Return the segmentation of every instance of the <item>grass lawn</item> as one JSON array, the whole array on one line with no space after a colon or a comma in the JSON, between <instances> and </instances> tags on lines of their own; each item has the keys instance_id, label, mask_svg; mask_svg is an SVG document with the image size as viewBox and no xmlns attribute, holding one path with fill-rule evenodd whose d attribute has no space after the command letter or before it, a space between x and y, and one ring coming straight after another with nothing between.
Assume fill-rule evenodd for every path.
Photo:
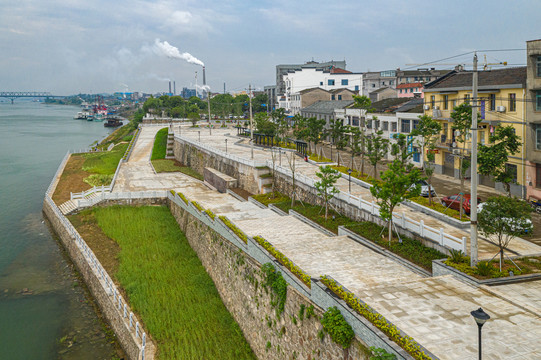
<instances>
[{"instance_id":1,"label":"grass lawn","mask_svg":"<svg viewBox=\"0 0 541 360\"><path fill-rule=\"evenodd\" d=\"M120 160L124 154L129 144L121 144L116 146L110 151L91 153L87 153L81 154L85 160L82 166L82 170L92 174L109 175L114 175Z\"/></svg>"},{"instance_id":2,"label":"grass lawn","mask_svg":"<svg viewBox=\"0 0 541 360\"><path fill-rule=\"evenodd\" d=\"M107 237L114 240L118 245L118 253L97 254L101 262L108 262L99 257L108 256L117 259L116 271L113 275L125 292L130 305L139 315L158 347L158 359L256 359L237 324L222 302L212 280L207 273L168 209L164 207L115 207L97 208L84 212L76 216L83 216L85 226L99 227Z\"/></svg>"},{"instance_id":3,"label":"grass lawn","mask_svg":"<svg viewBox=\"0 0 541 360\"><path fill-rule=\"evenodd\" d=\"M257 201L267 206L270 204L272 204L284 202L291 201L290 198L278 192L270 192L272 193L252 195L254 196L251 197Z\"/></svg>"},{"instance_id":4,"label":"grass lawn","mask_svg":"<svg viewBox=\"0 0 541 360\"><path fill-rule=\"evenodd\" d=\"M193 169L189 167L183 165L176 160L172 159L159 159L151 161L157 173L166 172L181 172L197 179L203 181L204 177Z\"/></svg>"},{"instance_id":5,"label":"grass lawn","mask_svg":"<svg viewBox=\"0 0 541 360\"><path fill-rule=\"evenodd\" d=\"M153 147L152 155L151 160L164 159L165 159L166 153L168 133L168 128L163 128L158 131L156 135Z\"/></svg>"}]
</instances>

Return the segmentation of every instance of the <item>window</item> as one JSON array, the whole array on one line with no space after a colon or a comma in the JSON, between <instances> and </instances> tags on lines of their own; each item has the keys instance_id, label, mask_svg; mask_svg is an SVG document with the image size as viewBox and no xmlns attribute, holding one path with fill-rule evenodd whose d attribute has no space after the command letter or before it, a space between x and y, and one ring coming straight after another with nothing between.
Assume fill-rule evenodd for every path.
<instances>
[{"instance_id":1,"label":"window","mask_svg":"<svg viewBox=\"0 0 541 360\"><path fill-rule=\"evenodd\" d=\"M385 121L383 122L382 123L382 130L384 131L388 131L389 126L387 125L390 124L386 121Z\"/></svg>"},{"instance_id":2,"label":"window","mask_svg":"<svg viewBox=\"0 0 541 360\"><path fill-rule=\"evenodd\" d=\"M515 112L516 110L516 95L515 93L511 93L510 95L509 93L509 111L511 112Z\"/></svg>"},{"instance_id":3,"label":"window","mask_svg":"<svg viewBox=\"0 0 541 360\"><path fill-rule=\"evenodd\" d=\"M536 125L535 128L535 149L537 150L541 150L541 125Z\"/></svg>"},{"instance_id":4,"label":"window","mask_svg":"<svg viewBox=\"0 0 541 360\"><path fill-rule=\"evenodd\" d=\"M541 91L536 91L536 111L541 111Z\"/></svg>"},{"instance_id":5,"label":"window","mask_svg":"<svg viewBox=\"0 0 541 360\"><path fill-rule=\"evenodd\" d=\"M410 93L413 93L413 88L410 88Z\"/></svg>"},{"instance_id":6,"label":"window","mask_svg":"<svg viewBox=\"0 0 541 360\"><path fill-rule=\"evenodd\" d=\"M417 128L419 124L419 120L413 120L412 123L413 128L411 129L417 129Z\"/></svg>"},{"instance_id":7,"label":"window","mask_svg":"<svg viewBox=\"0 0 541 360\"><path fill-rule=\"evenodd\" d=\"M541 56L537 56L536 61L536 75L537 77L541 77Z\"/></svg>"},{"instance_id":8,"label":"window","mask_svg":"<svg viewBox=\"0 0 541 360\"><path fill-rule=\"evenodd\" d=\"M335 94L331 95L331 100L335 100L335 95L333 95Z\"/></svg>"},{"instance_id":9,"label":"window","mask_svg":"<svg viewBox=\"0 0 541 360\"><path fill-rule=\"evenodd\" d=\"M515 184L517 181L517 165L506 163L505 165L506 171L510 174L513 181Z\"/></svg>"},{"instance_id":10,"label":"window","mask_svg":"<svg viewBox=\"0 0 541 360\"><path fill-rule=\"evenodd\" d=\"M537 188L541 188L541 164L536 164L536 186Z\"/></svg>"},{"instance_id":11,"label":"window","mask_svg":"<svg viewBox=\"0 0 541 360\"><path fill-rule=\"evenodd\" d=\"M452 109L454 112L454 109L457 105L457 99L453 99L455 100L452 100Z\"/></svg>"},{"instance_id":12,"label":"window","mask_svg":"<svg viewBox=\"0 0 541 360\"><path fill-rule=\"evenodd\" d=\"M359 91L359 85L355 85L355 91Z\"/></svg>"},{"instance_id":13,"label":"window","mask_svg":"<svg viewBox=\"0 0 541 360\"><path fill-rule=\"evenodd\" d=\"M479 131L478 134L478 142L484 145L485 145L485 135L484 131Z\"/></svg>"},{"instance_id":14,"label":"window","mask_svg":"<svg viewBox=\"0 0 541 360\"><path fill-rule=\"evenodd\" d=\"M342 100L342 95L338 95L338 100Z\"/></svg>"},{"instance_id":15,"label":"window","mask_svg":"<svg viewBox=\"0 0 541 360\"><path fill-rule=\"evenodd\" d=\"M367 119L366 122L366 127L367 129L371 129L372 127L372 121L371 119Z\"/></svg>"},{"instance_id":16,"label":"window","mask_svg":"<svg viewBox=\"0 0 541 360\"><path fill-rule=\"evenodd\" d=\"M375 88L376 84L375 86L375 83L370 84L372 85L372 88Z\"/></svg>"},{"instance_id":17,"label":"window","mask_svg":"<svg viewBox=\"0 0 541 360\"><path fill-rule=\"evenodd\" d=\"M397 132L397 124L396 122L392 122L391 125L391 132Z\"/></svg>"},{"instance_id":18,"label":"window","mask_svg":"<svg viewBox=\"0 0 541 360\"><path fill-rule=\"evenodd\" d=\"M417 147L413 147L413 161L416 162L420 162L420 149Z\"/></svg>"},{"instance_id":19,"label":"window","mask_svg":"<svg viewBox=\"0 0 541 360\"><path fill-rule=\"evenodd\" d=\"M402 93L402 89L401 88L399 92L400 92L401 95Z\"/></svg>"},{"instance_id":20,"label":"window","mask_svg":"<svg viewBox=\"0 0 541 360\"><path fill-rule=\"evenodd\" d=\"M491 111L495 111L496 105L496 95L494 94L490 94L489 97L490 105L490 109Z\"/></svg>"},{"instance_id":21,"label":"window","mask_svg":"<svg viewBox=\"0 0 541 360\"><path fill-rule=\"evenodd\" d=\"M393 80L389 80L389 85L393 85L394 83L394 81Z\"/></svg>"},{"instance_id":22,"label":"window","mask_svg":"<svg viewBox=\"0 0 541 360\"><path fill-rule=\"evenodd\" d=\"M418 81L418 77L414 77L414 80L417 81Z\"/></svg>"},{"instance_id":23,"label":"window","mask_svg":"<svg viewBox=\"0 0 541 360\"><path fill-rule=\"evenodd\" d=\"M323 82L320 82L320 86L323 86Z\"/></svg>"},{"instance_id":24,"label":"window","mask_svg":"<svg viewBox=\"0 0 541 360\"><path fill-rule=\"evenodd\" d=\"M382 81L382 85L384 86L385 85L385 81Z\"/></svg>"},{"instance_id":25,"label":"window","mask_svg":"<svg viewBox=\"0 0 541 360\"><path fill-rule=\"evenodd\" d=\"M469 94L465 94L464 97L464 103L469 104L470 100L470 96Z\"/></svg>"},{"instance_id":26,"label":"window","mask_svg":"<svg viewBox=\"0 0 541 360\"><path fill-rule=\"evenodd\" d=\"M410 133L410 120L408 120L402 119L401 124L401 132L404 133Z\"/></svg>"},{"instance_id":27,"label":"window","mask_svg":"<svg viewBox=\"0 0 541 360\"><path fill-rule=\"evenodd\" d=\"M435 95L432 95L431 98L431 108L434 109L435 105Z\"/></svg>"},{"instance_id":28,"label":"window","mask_svg":"<svg viewBox=\"0 0 541 360\"><path fill-rule=\"evenodd\" d=\"M341 81L341 85L348 85L348 79L342 79Z\"/></svg>"},{"instance_id":29,"label":"window","mask_svg":"<svg viewBox=\"0 0 541 360\"><path fill-rule=\"evenodd\" d=\"M426 77L426 81L430 81L430 77Z\"/></svg>"},{"instance_id":30,"label":"window","mask_svg":"<svg viewBox=\"0 0 541 360\"><path fill-rule=\"evenodd\" d=\"M444 95L443 98L443 108L444 110L448 110L448 105L449 97L448 95Z\"/></svg>"},{"instance_id":31,"label":"window","mask_svg":"<svg viewBox=\"0 0 541 360\"><path fill-rule=\"evenodd\" d=\"M449 124L447 123L442 124L444 125L443 128L443 134L446 138L448 136Z\"/></svg>"}]
</instances>

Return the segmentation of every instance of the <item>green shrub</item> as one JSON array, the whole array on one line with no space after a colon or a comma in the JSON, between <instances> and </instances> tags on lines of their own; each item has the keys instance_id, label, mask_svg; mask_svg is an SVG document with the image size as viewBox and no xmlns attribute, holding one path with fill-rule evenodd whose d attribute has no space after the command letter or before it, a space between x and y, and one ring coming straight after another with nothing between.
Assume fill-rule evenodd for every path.
<instances>
[{"instance_id":1,"label":"green shrub","mask_svg":"<svg viewBox=\"0 0 541 360\"><path fill-rule=\"evenodd\" d=\"M379 348L375 348L373 345L370 349L371 355L370 360L396 360L396 356L392 353L388 353L385 349Z\"/></svg>"},{"instance_id":2,"label":"green shrub","mask_svg":"<svg viewBox=\"0 0 541 360\"><path fill-rule=\"evenodd\" d=\"M83 181L93 187L95 186L110 185L112 181L114 175L112 174L106 174L108 175L100 174L93 174L83 179Z\"/></svg>"},{"instance_id":3,"label":"green shrub","mask_svg":"<svg viewBox=\"0 0 541 360\"><path fill-rule=\"evenodd\" d=\"M455 263L467 263L469 260L469 258L465 256L463 252L459 250L451 249L450 252L449 260Z\"/></svg>"},{"instance_id":4,"label":"green shrub","mask_svg":"<svg viewBox=\"0 0 541 360\"><path fill-rule=\"evenodd\" d=\"M322 156L316 155L311 155L310 154L309 159L316 162L332 162L332 160Z\"/></svg>"},{"instance_id":5,"label":"green shrub","mask_svg":"<svg viewBox=\"0 0 541 360\"><path fill-rule=\"evenodd\" d=\"M280 272L276 270L273 264L269 263L265 263L261 269L264 276L264 281L262 285L271 289L271 305L275 310L278 318L283 312L285 308L285 303L287 295L287 283Z\"/></svg>"},{"instance_id":6,"label":"green shrub","mask_svg":"<svg viewBox=\"0 0 541 360\"><path fill-rule=\"evenodd\" d=\"M352 328L349 323L348 324L341 313L337 308L333 306L328 309L324 314L321 320L322 325L324 330L330 335L333 341L341 346L345 349L349 347L354 337L354 333Z\"/></svg>"},{"instance_id":7,"label":"green shrub","mask_svg":"<svg viewBox=\"0 0 541 360\"><path fill-rule=\"evenodd\" d=\"M495 269L493 267L488 261L479 261L476 266L476 270L475 271L478 275L485 276L491 276Z\"/></svg>"},{"instance_id":8,"label":"green shrub","mask_svg":"<svg viewBox=\"0 0 541 360\"><path fill-rule=\"evenodd\" d=\"M189 203L189 202L185 195L183 193L179 192L175 193L186 203L187 206Z\"/></svg>"},{"instance_id":9,"label":"green shrub","mask_svg":"<svg viewBox=\"0 0 541 360\"><path fill-rule=\"evenodd\" d=\"M208 210L204 210L205 213L214 220L216 217L216 216L212 211L207 209Z\"/></svg>"},{"instance_id":10,"label":"green shrub","mask_svg":"<svg viewBox=\"0 0 541 360\"><path fill-rule=\"evenodd\" d=\"M272 192L264 194L253 195L252 198L261 203L267 206L270 204L272 204L284 202L289 202L291 201L289 197L280 193L275 191L276 192Z\"/></svg>"},{"instance_id":11,"label":"green shrub","mask_svg":"<svg viewBox=\"0 0 541 360\"><path fill-rule=\"evenodd\" d=\"M201 212L205 211L204 210L204 208L196 201L194 200L190 202L195 206L193 207L195 207Z\"/></svg>"}]
</instances>

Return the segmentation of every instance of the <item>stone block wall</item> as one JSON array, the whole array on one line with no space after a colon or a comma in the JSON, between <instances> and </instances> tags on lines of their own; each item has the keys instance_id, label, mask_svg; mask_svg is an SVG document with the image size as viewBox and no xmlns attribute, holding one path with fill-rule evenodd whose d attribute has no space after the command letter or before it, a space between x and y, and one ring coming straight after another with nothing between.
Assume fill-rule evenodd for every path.
<instances>
[{"instance_id":1,"label":"stone block wall","mask_svg":"<svg viewBox=\"0 0 541 360\"><path fill-rule=\"evenodd\" d=\"M119 341L129 359L136 360L141 359L140 342L130 330L122 316L121 312L117 308L111 299L113 296L108 294L100 282L99 275L93 266L89 263L88 259L80 249L57 213L53 209L49 202L45 201L43 207L43 212L75 265L83 278L86 284L117 337ZM145 354L145 359L154 359L154 346L148 338L147 340Z\"/></svg>"},{"instance_id":2,"label":"stone block wall","mask_svg":"<svg viewBox=\"0 0 541 360\"><path fill-rule=\"evenodd\" d=\"M192 145L180 142L175 139L174 148L175 159L187 166L192 168L203 175L205 167L210 167L219 171L238 180L238 186L253 194L259 193L258 183L252 167L240 163L197 148Z\"/></svg>"},{"instance_id":3,"label":"stone block wall","mask_svg":"<svg viewBox=\"0 0 541 360\"><path fill-rule=\"evenodd\" d=\"M303 295L292 286L288 286L286 303L284 312L278 317L271 303L271 290L264 286L264 276L261 270L261 264L178 205L170 201L171 211L188 240L212 278L224 304L240 326L255 355L260 359L368 359L366 346L357 336L349 349L345 350L333 342L327 333L321 340L318 334L322 327L319 319L325 311L315 305L313 317L306 318L306 310L302 319L300 315L301 305L305 305L305 309L314 304L310 299Z\"/></svg>"}]
</instances>

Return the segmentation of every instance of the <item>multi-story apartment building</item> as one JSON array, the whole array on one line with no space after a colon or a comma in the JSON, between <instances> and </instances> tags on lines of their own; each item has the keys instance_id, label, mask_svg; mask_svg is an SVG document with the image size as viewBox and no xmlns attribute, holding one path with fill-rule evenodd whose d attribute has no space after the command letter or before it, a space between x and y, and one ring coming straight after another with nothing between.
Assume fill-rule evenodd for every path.
<instances>
[{"instance_id":1,"label":"multi-story apartment building","mask_svg":"<svg viewBox=\"0 0 541 360\"><path fill-rule=\"evenodd\" d=\"M490 136L498 126L512 126L524 142L526 138L526 89L527 67L518 67L484 71L479 71L478 90L479 121L478 126L478 143L488 144ZM432 82L425 85L424 112L440 122L442 126L442 130L437 146L435 164L435 172L459 178L459 163L460 149L464 147L466 156L470 154L471 144L468 139L464 145L457 142L457 134L452 129L453 121L451 115L457 105L471 102L472 90L472 71L465 71L455 70ZM526 175L525 146L523 145L516 154L511 155L506 165L514 175L515 184L511 186L512 195L525 196L526 188ZM479 175L479 184L491 186L503 191L503 185L495 183L490 177ZM467 171L467 178L471 172Z\"/></svg>"},{"instance_id":2,"label":"multi-story apartment building","mask_svg":"<svg viewBox=\"0 0 541 360\"><path fill-rule=\"evenodd\" d=\"M346 61L338 61L330 60L332 61L324 62L320 63L315 61L310 61L303 64L282 64L276 66L276 84L275 95L277 96L281 95L285 93L286 87L284 81L284 76L291 72L300 71L303 69L313 69L328 70L334 68L346 69Z\"/></svg>"},{"instance_id":3,"label":"multi-story apartment building","mask_svg":"<svg viewBox=\"0 0 541 360\"><path fill-rule=\"evenodd\" d=\"M318 101L350 100L353 100L353 96L357 93L348 89L325 90L321 88L317 87L303 90L291 96L291 100L290 115L292 116L300 113L301 109L302 109Z\"/></svg>"}]
</instances>

